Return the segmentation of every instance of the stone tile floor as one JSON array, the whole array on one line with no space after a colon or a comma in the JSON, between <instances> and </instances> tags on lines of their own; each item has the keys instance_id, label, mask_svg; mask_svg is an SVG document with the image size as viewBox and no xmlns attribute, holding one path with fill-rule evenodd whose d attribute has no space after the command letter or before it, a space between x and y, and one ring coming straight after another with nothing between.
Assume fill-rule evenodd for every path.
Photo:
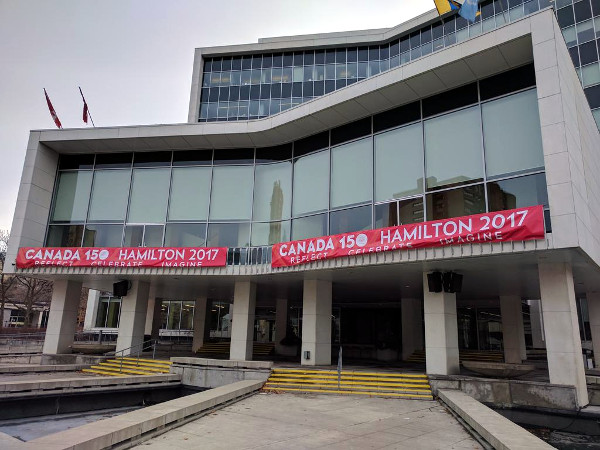
<instances>
[{"instance_id":1,"label":"stone tile floor","mask_svg":"<svg viewBox=\"0 0 600 450\"><path fill-rule=\"evenodd\" d=\"M137 450L188 449L196 448L217 449L310 449L314 448L337 449L478 449L482 448L458 422L437 401L427 401L323 395L260 393L193 421L137 446Z\"/></svg>"}]
</instances>

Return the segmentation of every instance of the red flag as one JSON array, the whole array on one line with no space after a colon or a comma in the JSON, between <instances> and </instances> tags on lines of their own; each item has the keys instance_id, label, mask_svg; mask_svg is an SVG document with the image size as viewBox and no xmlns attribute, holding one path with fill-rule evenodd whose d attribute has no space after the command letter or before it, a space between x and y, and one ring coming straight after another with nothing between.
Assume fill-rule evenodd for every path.
<instances>
[{"instance_id":1,"label":"red flag","mask_svg":"<svg viewBox=\"0 0 600 450\"><path fill-rule=\"evenodd\" d=\"M62 125L51 102L45 88L44 89L45 96L50 113L56 125L59 129L62 129Z\"/></svg>"},{"instance_id":2,"label":"red flag","mask_svg":"<svg viewBox=\"0 0 600 450\"><path fill-rule=\"evenodd\" d=\"M87 125L88 121L88 107L86 102L84 98L83 118L83 120Z\"/></svg>"}]
</instances>

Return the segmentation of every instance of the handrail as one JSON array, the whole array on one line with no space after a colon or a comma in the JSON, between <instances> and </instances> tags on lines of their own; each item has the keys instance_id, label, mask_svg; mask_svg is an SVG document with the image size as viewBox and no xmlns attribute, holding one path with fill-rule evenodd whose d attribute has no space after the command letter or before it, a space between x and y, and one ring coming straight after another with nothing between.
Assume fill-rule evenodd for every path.
<instances>
[{"instance_id":1,"label":"handrail","mask_svg":"<svg viewBox=\"0 0 600 450\"><path fill-rule=\"evenodd\" d=\"M117 354L121 353L119 373L122 373L123 366L124 352L139 347L137 354L136 366L139 366L140 356L146 346L152 345L153 350L152 359L154 359L156 352L156 348L158 341L157 339L150 339L141 343L115 352L115 358L118 358ZM127 355L131 356L132 352Z\"/></svg>"}]
</instances>

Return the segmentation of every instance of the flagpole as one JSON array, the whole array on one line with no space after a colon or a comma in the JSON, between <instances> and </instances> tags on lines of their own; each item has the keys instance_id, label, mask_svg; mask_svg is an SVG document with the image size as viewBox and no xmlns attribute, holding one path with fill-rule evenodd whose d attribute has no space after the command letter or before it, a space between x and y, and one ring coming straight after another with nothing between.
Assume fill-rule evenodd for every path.
<instances>
[{"instance_id":1,"label":"flagpole","mask_svg":"<svg viewBox=\"0 0 600 450\"><path fill-rule=\"evenodd\" d=\"M87 113L89 116L93 126L94 128L95 126L91 113L91 112L83 95L81 88L78 86L83 102L84 100L84 105L88 106L87 107Z\"/></svg>"}]
</instances>

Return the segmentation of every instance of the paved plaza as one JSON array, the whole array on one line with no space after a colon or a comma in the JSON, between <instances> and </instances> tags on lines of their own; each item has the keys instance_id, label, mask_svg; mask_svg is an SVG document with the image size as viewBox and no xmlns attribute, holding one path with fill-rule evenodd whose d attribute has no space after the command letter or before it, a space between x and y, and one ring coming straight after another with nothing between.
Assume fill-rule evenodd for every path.
<instances>
[{"instance_id":1,"label":"paved plaza","mask_svg":"<svg viewBox=\"0 0 600 450\"><path fill-rule=\"evenodd\" d=\"M312 448L341 449L476 449L482 448L460 424L437 401L427 401L321 395L273 394L260 393L177 428L137 446L139 450L186 449L206 448L211 449L308 449Z\"/></svg>"}]
</instances>

